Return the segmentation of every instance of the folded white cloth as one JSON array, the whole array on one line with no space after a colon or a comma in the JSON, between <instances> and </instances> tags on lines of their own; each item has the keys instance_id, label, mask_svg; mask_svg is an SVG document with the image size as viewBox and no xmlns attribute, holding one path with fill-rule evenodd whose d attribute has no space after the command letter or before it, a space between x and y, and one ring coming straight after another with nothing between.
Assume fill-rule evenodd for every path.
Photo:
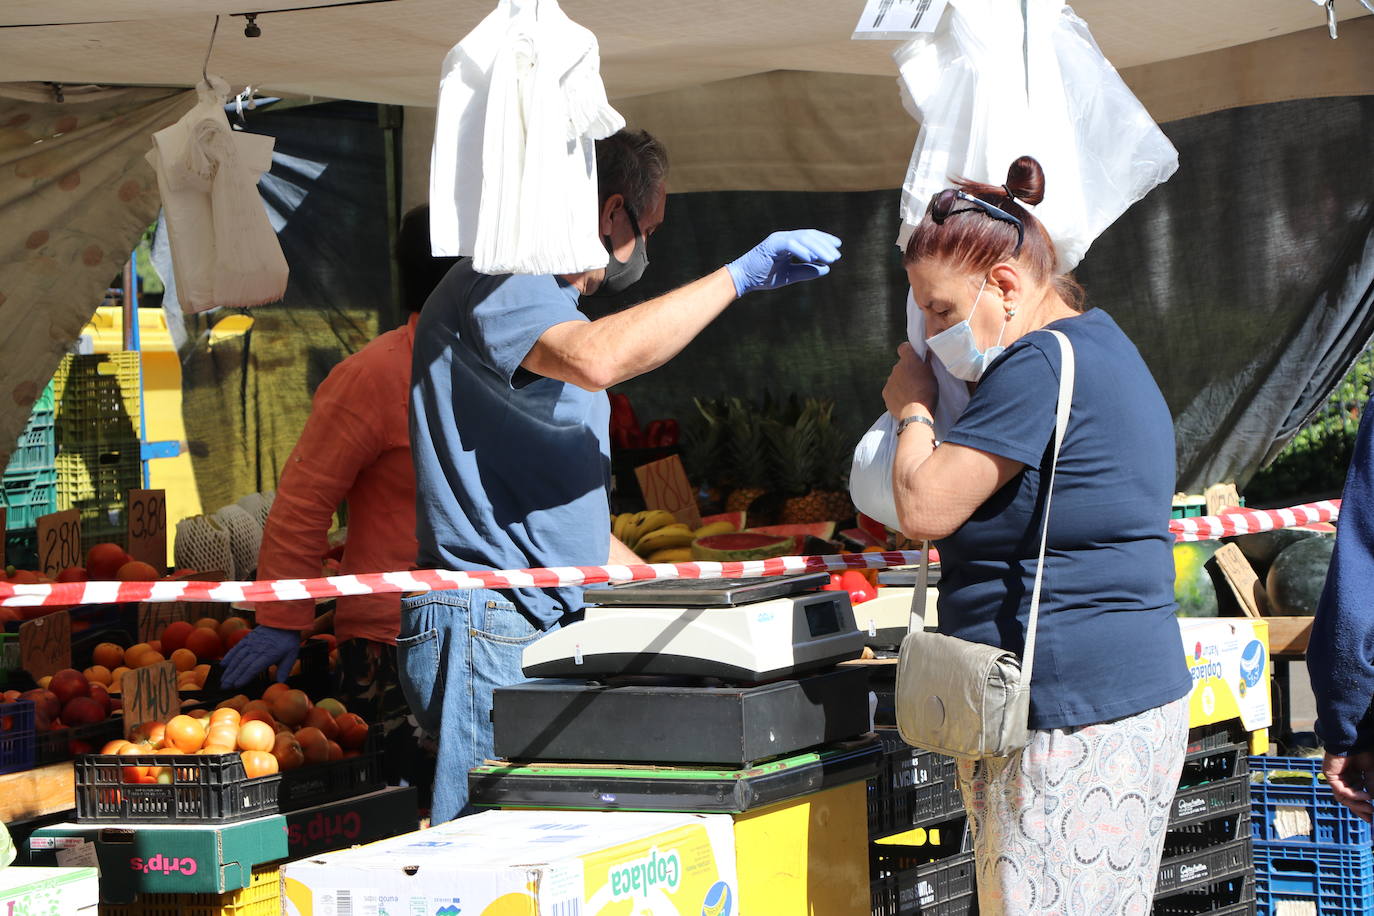
<instances>
[{"instance_id":1,"label":"folded white cloth","mask_svg":"<svg viewBox=\"0 0 1374 916\"><path fill-rule=\"evenodd\" d=\"M430 174L431 245L434 256L472 256L475 270L486 273L562 274L604 267L608 258L597 228L598 201L594 142L622 129L625 120L610 106L599 74L599 48L593 33L571 21L554 0L500 0L497 7L445 57L440 88Z\"/></svg>"},{"instance_id":2,"label":"folded white cloth","mask_svg":"<svg viewBox=\"0 0 1374 916\"><path fill-rule=\"evenodd\" d=\"M229 96L228 85L214 76L197 87L199 102L177 123L153 134L153 149L145 156L155 170L165 213L178 297L184 311L191 313L227 306L246 307L277 301L285 294L289 269L255 184L270 167L274 138L231 130L222 106Z\"/></svg>"}]
</instances>

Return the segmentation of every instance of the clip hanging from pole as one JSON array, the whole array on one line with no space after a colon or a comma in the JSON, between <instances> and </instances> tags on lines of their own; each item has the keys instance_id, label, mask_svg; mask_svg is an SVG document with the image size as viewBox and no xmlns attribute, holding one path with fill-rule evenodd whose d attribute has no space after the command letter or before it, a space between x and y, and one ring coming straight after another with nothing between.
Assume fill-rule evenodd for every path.
<instances>
[{"instance_id":1,"label":"clip hanging from pole","mask_svg":"<svg viewBox=\"0 0 1374 916\"><path fill-rule=\"evenodd\" d=\"M208 85L209 84L208 69L208 65L212 54L220 18L220 16L216 15L202 69L203 82Z\"/></svg>"}]
</instances>

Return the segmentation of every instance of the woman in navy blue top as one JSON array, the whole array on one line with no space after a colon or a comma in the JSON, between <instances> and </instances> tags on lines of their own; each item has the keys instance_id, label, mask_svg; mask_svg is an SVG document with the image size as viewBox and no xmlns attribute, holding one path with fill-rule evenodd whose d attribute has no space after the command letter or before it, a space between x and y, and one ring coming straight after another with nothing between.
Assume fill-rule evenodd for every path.
<instances>
[{"instance_id":1,"label":"woman in navy blue top","mask_svg":"<svg viewBox=\"0 0 1374 916\"><path fill-rule=\"evenodd\" d=\"M1043 199L1044 175L1034 158L1014 162L1002 188L963 181L935 196L907 245L905 261L914 299L923 310L931 355L972 388L969 405L941 444L934 441L933 416L938 394L931 368L904 343L883 395L899 429L892 488L904 534L937 542L941 557L939 624L945 634L1022 653L1038 551L1058 392L1059 346L1045 328L1063 331L1075 348L1076 382L1053 495L1030 707L1031 744L1010 757L960 763L960 780L976 841L981 913L1149 913L1168 814L1185 753L1189 680L1175 611L1169 509L1175 481L1173 428L1168 408L1136 348L1106 313L1083 307L1083 292L1072 279L1055 274L1056 250L1042 225L1021 204Z\"/></svg>"}]
</instances>

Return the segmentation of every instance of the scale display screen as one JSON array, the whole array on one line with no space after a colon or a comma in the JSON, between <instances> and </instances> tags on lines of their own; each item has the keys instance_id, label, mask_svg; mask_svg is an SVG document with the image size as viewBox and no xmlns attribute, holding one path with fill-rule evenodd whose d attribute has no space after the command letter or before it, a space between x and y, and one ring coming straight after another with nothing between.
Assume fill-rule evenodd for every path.
<instances>
[{"instance_id":1,"label":"scale display screen","mask_svg":"<svg viewBox=\"0 0 1374 916\"><path fill-rule=\"evenodd\" d=\"M807 604L805 610L809 632L812 637L817 637L835 634L840 632L841 628L837 605L832 601L826 601Z\"/></svg>"}]
</instances>

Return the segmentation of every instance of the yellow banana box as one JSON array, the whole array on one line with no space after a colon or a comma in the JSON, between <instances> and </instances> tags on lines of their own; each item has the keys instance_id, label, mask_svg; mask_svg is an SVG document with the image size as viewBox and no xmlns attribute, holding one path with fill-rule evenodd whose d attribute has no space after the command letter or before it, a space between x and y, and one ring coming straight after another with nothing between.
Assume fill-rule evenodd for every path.
<instances>
[{"instance_id":1,"label":"yellow banana box","mask_svg":"<svg viewBox=\"0 0 1374 916\"><path fill-rule=\"evenodd\" d=\"M1190 697L1190 728L1239 718L1247 732L1268 728L1272 722L1268 623L1257 618L1214 618L1184 618L1179 620L1183 645L1193 685Z\"/></svg>"},{"instance_id":2,"label":"yellow banana box","mask_svg":"<svg viewBox=\"0 0 1374 916\"><path fill-rule=\"evenodd\" d=\"M731 816L613 812L491 811L365 846L291 863L282 868L284 916L738 916L738 901L733 824Z\"/></svg>"}]
</instances>

